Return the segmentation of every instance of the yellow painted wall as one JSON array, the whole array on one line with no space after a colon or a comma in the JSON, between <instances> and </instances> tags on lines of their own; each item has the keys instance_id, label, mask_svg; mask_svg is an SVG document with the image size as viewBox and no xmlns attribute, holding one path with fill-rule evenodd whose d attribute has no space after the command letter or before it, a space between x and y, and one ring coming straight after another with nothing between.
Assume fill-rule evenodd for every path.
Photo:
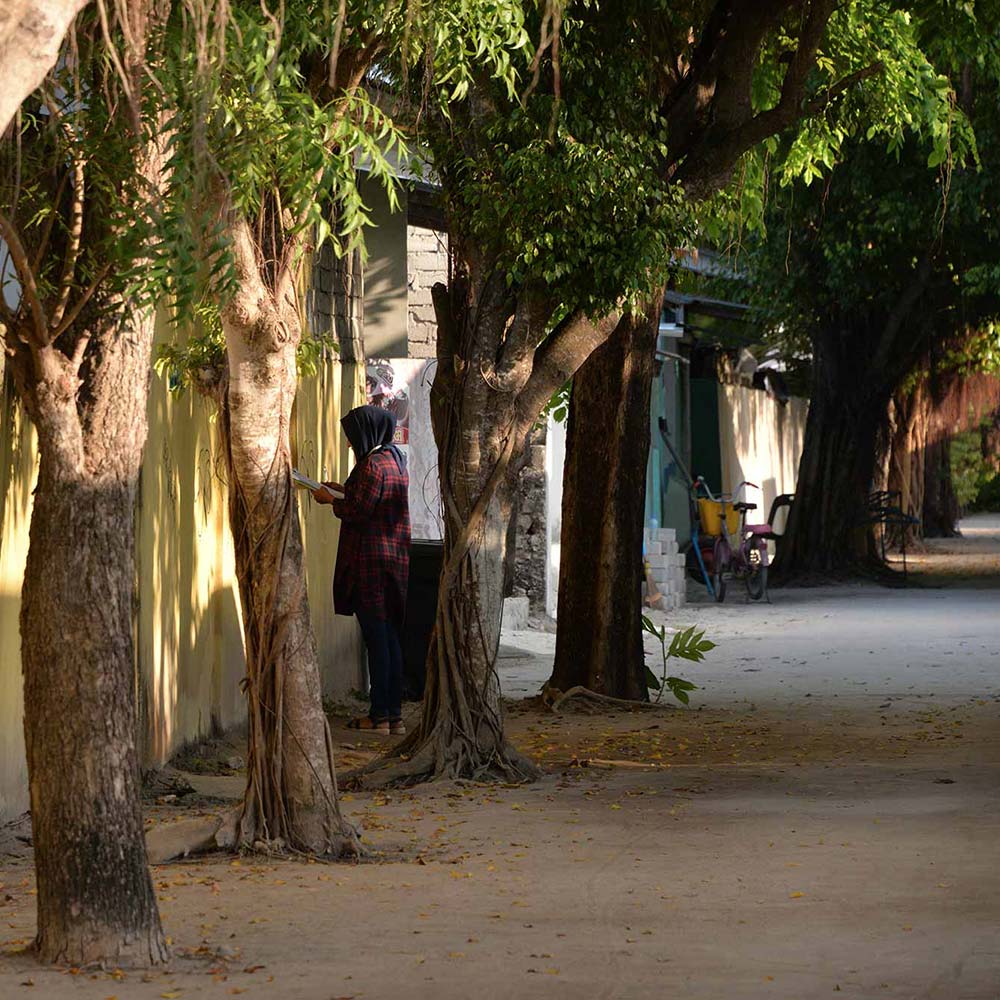
<instances>
[{"instance_id":1,"label":"yellow painted wall","mask_svg":"<svg viewBox=\"0 0 1000 1000\"><path fill-rule=\"evenodd\" d=\"M246 715L239 683L244 671L238 592L211 404L191 392L172 396L163 379L153 375L149 404L150 430L141 477L137 526L137 649L143 766L161 764L186 742L242 722ZM27 782L24 758L18 616L37 459L34 432L13 400L13 388L8 385L2 398L0 433L0 820L27 808ZM355 620L334 616L331 587L339 525L329 508L316 505L300 497L311 608L319 646L325 694L336 697L361 686L363 650ZM330 360L316 377L303 380L297 398L293 436L297 464L308 473L342 481L349 469L349 454L338 424L341 414L363 400L363 384L353 366Z\"/></svg>"},{"instance_id":2,"label":"yellow painted wall","mask_svg":"<svg viewBox=\"0 0 1000 1000\"><path fill-rule=\"evenodd\" d=\"M164 379L153 375L149 403L149 433L141 476L137 530L138 594L137 651L141 711L144 722L143 762L145 766L163 763L183 743L242 722L245 715L239 684L244 668L238 592L213 413L214 405L191 391L172 395ZM170 331L162 328L157 339L170 337Z\"/></svg>"},{"instance_id":3,"label":"yellow painted wall","mask_svg":"<svg viewBox=\"0 0 1000 1000\"><path fill-rule=\"evenodd\" d=\"M37 450L34 430L21 409L14 405L14 391L8 376L6 383L0 377L0 820L24 811L28 806L27 776L22 724L23 707L19 627L20 595L28 544L31 498L37 471Z\"/></svg>"}]
</instances>

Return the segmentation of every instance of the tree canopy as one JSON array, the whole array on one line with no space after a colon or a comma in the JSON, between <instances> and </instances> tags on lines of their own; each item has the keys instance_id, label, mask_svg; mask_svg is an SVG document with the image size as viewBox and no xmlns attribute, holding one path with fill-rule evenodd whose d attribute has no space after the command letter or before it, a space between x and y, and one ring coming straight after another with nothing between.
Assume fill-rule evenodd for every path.
<instances>
[{"instance_id":1,"label":"tree canopy","mask_svg":"<svg viewBox=\"0 0 1000 1000\"><path fill-rule=\"evenodd\" d=\"M887 341L878 364L902 378L931 343L944 347L960 333L966 355L974 343L988 352L991 336L967 340L969 330L990 329L1000 307L1000 261L997 249L1000 230L993 201L1000 124L994 96L1000 73L1000 50L994 31L966 35L964 51L954 35L939 36L936 21L921 25L921 35L934 35L929 50L954 102L945 122L959 125L942 151L937 122L888 144L868 132L853 137L843 146L839 162L815 175L807 174L772 189L760 235L748 240L738 261L748 280L739 282L761 309L761 319L790 352L808 352L818 331L867 331L873 351L892 316L905 325L904 338ZM858 358L859 363L875 363L874 357Z\"/></svg>"}]
</instances>

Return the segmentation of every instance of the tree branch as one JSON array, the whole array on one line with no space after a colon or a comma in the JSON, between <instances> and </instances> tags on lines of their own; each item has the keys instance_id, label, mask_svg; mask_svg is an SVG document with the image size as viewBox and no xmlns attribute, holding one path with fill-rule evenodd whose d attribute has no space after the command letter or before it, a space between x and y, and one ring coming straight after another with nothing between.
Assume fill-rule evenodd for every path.
<instances>
[{"instance_id":1,"label":"tree branch","mask_svg":"<svg viewBox=\"0 0 1000 1000\"><path fill-rule=\"evenodd\" d=\"M789 126L799 117L809 74L815 63L816 54L827 24L836 4L836 0L812 0L797 46L783 80L780 98L776 106L755 116L735 133L735 141L746 149Z\"/></svg>"},{"instance_id":2,"label":"tree branch","mask_svg":"<svg viewBox=\"0 0 1000 1000\"><path fill-rule=\"evenodd\" d=\"M31 266L26 252L16 228L4 214L0 212L0 235L7 244L22 290L22 295L26 297L29 305L34 323L36 345L43 348L48 342L48 323L38 290L34 271Z\"/></svg>"},{"instance_id":3,"label":"tree branch","mask_svg":"<svg viewBox=\"0 0 1000 1000\"><path fill-rule=\"evenodd\" d=\"M836 5L836 0L811 0L797 44L785 74L778 103L772 108L754 115L750 114L750 88L759 47L767 27L759 11L754 34L741 39L737 35L727 43L741 58L727 61L735 63L718 82L709 110L711 123L705 125L699 138L672 158L676 178L689 187L704 187L713 189L723 182L741 155L749 149L790 126L807 112L803 105L808 76L815 64L816 55L828 22ZM836 84L828 94L839 93L853 82L846 77L841 88ZM780 4L769 11L772 16L784 5Z\"/></svg>"},{"instance_id":4,"label":"tree branch","mask_svg":"<svg viewBox=\"0 0 1000 1000\"><path fill-rule=\"evenodd\" d=\"M526 433L554 393L570 379L589 356L610 337L622 318L620 311L610 314L598 320L592 320L580 311L566 318L535 352L531 374L518 397L516 407L520 434Z\"/></svg>"},{"instance_id":5,"label":"tree branch","mask_svg":"<svg viewBox=\"0 0 1000 1000\"><path fill-rule=\"evenodd\" d=\"M232 253L237 289L231 301L222 305L223 310L235 310L239 315L241 325L249 325L256 321L260 311L260 302L266 293L260 267L256 241L250 223L242 213L238 212L232 203L228 186L222 177L217 177L211 189L218 205L217 218L227 232L230 252Z\"/></svg>"},{"instance_id":6,"label":"tree branch","mask_svg":"<svg viewBox=\"0 0 1000 1000\"><path fill-rule=\"evenodd\" d=\"M0 79L4 80L0 92L0 135L6 132L21 104L40 84L57 59L63 38L78 11L87 4L86 0L5 0L3 7L4 35L0 50Z\"/></svg>"},{"instance_id":7,"label":"tree branch","mask_svg":"<svg viewBox=\"0 0 1000 1000\"><path fill-rule=\"evenodd\" d=\"M524 288L519 295L514 314L508 326L504 340L498 351L495 372L496 387L502 392L520 392L531 373L534 350L542 340L545 326L553 312L551 299L540 288Z\"/></svg>"},{"instance_id":8,"label":"tree branch","mask_svg":"<svg viewBox=\"0 0 1000 1000\"><path fill-rule=\"evenodd\" d=\"M40 267L48 248L55 219L59 213L58 207L62 199L69 174L63 171L52 202L52 209L49 213L44 224L38 246L32 266L33 270L37 272Z\"/></svg>"},{"instance_id":9,"label":"tree branch","mask_svg":"<svg viewBox=\"0 0 1000 1000\"><path fill-rule=\"evenodd\" d=\"M84 214L84 165L82 159L73 152L73 170L74 182L72 193L70 232L65 254L61 281L60 296L52 318L52 323L58 326L68 305L73 282L73 278L80 251Z\"/></svg>"},{"instance_id":10,"label":"tree branch","mask_svg":"<svg viewBox=\"0 0 1000 1000\"><path fill-rule=\"evenodd\" d=\"M432 303L434 307L438 331L437 343L439 360L443 358L450 358L455 352L459 338L459 332L456 327L456 323L451 300L451 291L448 285L438 281L431 288Z\"/></svg>"},{"instance_id":11,"label":"tree branch","mask_svg":"<svg viewBox=\"0 0 1000 1000\"><path fill-rule=\"evenodd\" d=\"M97 288L111 270L111 264L106 264L98 273L91 283L78 299L76 303L51 334L50 342L54 341L71 326L87 303L89 302Z\"/></svg>"},{"instance_id":12,"label":"tree branch","mask_svg":"<svg viewBox=\"0 0 1000 1000\"><path fill-rule=\"evenodd\" d=\"M862 68L844 77L805 105L804 112L806 117L810 117L822 112L842 94L852 86L881 72L885 66L880 60L870 65Z\"/></svg>"}]
</instances>

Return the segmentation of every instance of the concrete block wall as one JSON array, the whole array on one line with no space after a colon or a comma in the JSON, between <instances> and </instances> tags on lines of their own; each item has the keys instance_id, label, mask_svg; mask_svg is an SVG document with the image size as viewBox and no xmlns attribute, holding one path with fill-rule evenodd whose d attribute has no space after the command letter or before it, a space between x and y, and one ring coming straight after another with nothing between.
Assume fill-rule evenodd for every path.
<instances>
[{"instance_id":1,"label":"concrete block wall","mask_svg":"<svg viewBox=\"0 0 1000 1000\"><path fill-rule=\"evenodd\" d=\"M650 569L650 574L663 597L661 610L675 610L685 604L686 596L685 556L680 553L675 528L659 528L646 530L644 535L646 559Z\"/></svg>"},{"instance_id":2,"label":"concrete block wall","mask_svg":"<svg viewBox=\"0 0 1000 1000\"><path fill-rule=\"evenodd\" d=\"M410 225L407 228L407 334L408 356L414 358L432 358L436 356L436 321L430 290L436 282L447 282L448 270L448 246L447 233Z\"/></svg>"},{"instance_id":3,"label":"concrete block wall","mask_svg":"<svg viewBox=\"0 0 1000 1000\"><path fill-rule=\"evenodd\" d=\"M525 596L529 599L531 612L545 613L546 591L546 552L547 522L545 464L546 459L545 430L537 430L532 433L529 444L529 460L519 474L515 508L517 519L513 593L515 597Z\"/></svg>"}]
</instances>

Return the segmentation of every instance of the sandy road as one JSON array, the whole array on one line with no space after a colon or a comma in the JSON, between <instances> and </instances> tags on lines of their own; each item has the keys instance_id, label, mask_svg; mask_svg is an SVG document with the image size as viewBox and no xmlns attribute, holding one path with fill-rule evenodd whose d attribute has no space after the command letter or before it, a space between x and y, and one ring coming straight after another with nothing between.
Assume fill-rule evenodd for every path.
<instances>
[{"instance_id":1,"label":"sandy road","mask_svg":"<svg viewBox=\"0 0 1000 1000\"><path fill-rule=\"evenodd\" d=\"M522 705L509 715L511 736L545 765L548 777L524 788L441 787L349 798L345 805L363 825L376 863L346 866L219 859L156 870L163 917L177 954L171 969L151 976L41 971L16 951L33 931L31 870L25 863L7 864L0 875L0 996L105 998L208 997L431 997L786 998L925 998L929 1000L996 1000L1000 994L1000 628L992 565L1000 566L999 528L978 521L966 538L919 559L924 581L948 583L945 589L884 590L862 587L776 592L773 605L689 605L683 619L700 622L719 645L705 664L682 671L699 685L691 710L554 717ZM547 674L553 638L535 633L506 636L501 671L509 695L531 694ZM595 758L642 766L577 766Z\"/></svg>"}]
</instances>

